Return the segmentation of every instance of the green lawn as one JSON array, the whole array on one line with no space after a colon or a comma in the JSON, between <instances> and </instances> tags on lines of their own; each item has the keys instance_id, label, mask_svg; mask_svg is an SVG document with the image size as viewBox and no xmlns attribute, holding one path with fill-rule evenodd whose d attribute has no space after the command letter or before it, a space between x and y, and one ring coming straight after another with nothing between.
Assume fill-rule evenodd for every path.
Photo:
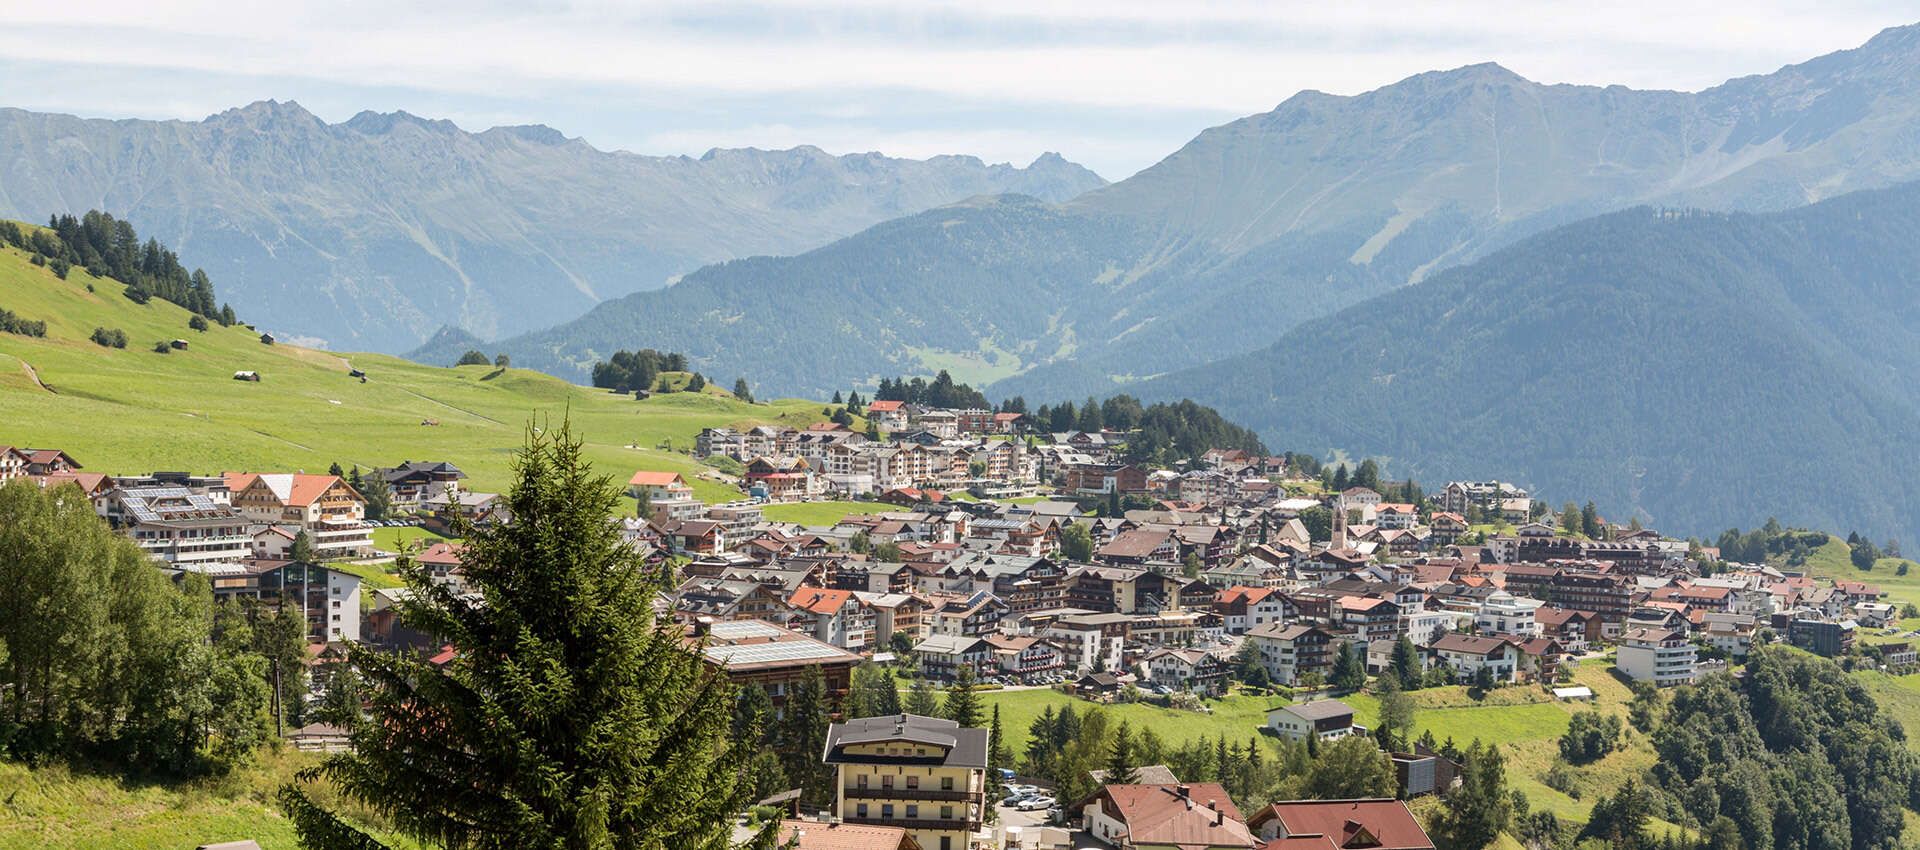
<instances>
[{"instance_id":1,"label":"green lawn","mask_svg":"<svg viewBox=\"0 0 1920 850\"><path fill-rule=\"evenodd\" d=\"M300 846L292 828L270 800L276 789L292 779L294 772L315 763L320 756L289 751L261 753L259 762L228 777L165 785L131 783L112 778L75 772L59 765L31 769L18 763L0 764L0 850L172 850L210 843L247 839L256 840L264 850L297 850ZM395 850L413 850L418 844L382 836Z\"/></svg>"},{"instance_id":2,"label":"green lawn","mask_svg":"<svg viewBox=\"0 0 1920 850\"><path fill-rule=\"evenodd\" d=\"M764 507L763 514L767 520L777 522L789 522L812 526L833 526L849 514L872 514L900 510L896 506L875 502L828 501L816 502L771 504Z\"/></svg>"},{"instance_id":3,"label":"green lawn","mask_svg":"<svg viewBox=\"0 0 1920 850\"><path fill-rule=\"evenodd\" d=\"M998 705L1002 713L1003 733L1012 752L1022 752L1029 737L1029 726L1049 705L1057 711L1070 704L1078 712L1097 707L1109 711L1119 720L1125 720L1136 730L1150 728L1168 744L1176 744L1198 737L1215 738L1225 733L1231 740L1242 740L1258 733L1258 728L1265 723L1265 711L1280 700L1263 697L1236 695L1206 702L1212 714L1168 709L1144 704L1124 704L1106 705L1075 698L1050 689L982 692L982 701L988 712Z\"/></svg>"},{"instance_id":4,"label":"green lawn","mask_svg":"<svg viewBox=\"0 0 1920 850\"><path fill-rule=\"evenodd\" d=\"M0 333L0 443L65 448L91 471L113 473L183 470L325 471L332 463L369 468L413 460L450 460L468 473L472 490L499 491L509 483L509 463L530 422L546 428L569 416L596 468L622 482L636 469L681 471L704 500L732 499L741 494L687 454L700 428L773 422L803 425L819 420L820 403L793 399L749 406L725 394L666 394L644 401L575 385L532 371L484 366L438 368L378 354L346 354L259 343L256 333L241 327L191 331L186 311L157 299L143 306L124 298L122 285L74 268L66 281L28 263L17 249L0 249L0 306L49 325L44 340ZM126 349L103 348L88 339L95 326L124 330L130 338ZM154 343L175 338L188 340L188 350L154 354ZM261 374L258 384L231 379L241 369ZM350 365L368 372L365 384L347 375Z\"/></svg>"},{"instance_id":5,"label":"green lawn","mask_svg":"<svg viewBox=\"0 0 1920 850\"><path fill-rule=\"evenodd\" d=\"M412 544L428 545L437 541L452 539L421 527L412 527L381 527L374 530L372 536L376 547L384 551L399 553L404 546Z\"/></svg>"}]
</instances>

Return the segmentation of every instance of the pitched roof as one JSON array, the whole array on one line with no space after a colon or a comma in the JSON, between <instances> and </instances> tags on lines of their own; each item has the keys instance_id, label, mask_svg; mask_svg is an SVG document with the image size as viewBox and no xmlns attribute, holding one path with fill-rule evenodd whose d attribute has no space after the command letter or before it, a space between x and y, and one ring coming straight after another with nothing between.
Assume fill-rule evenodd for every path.
<instances>
[{"instance_id":1,"label":"pitched roof","mask_svg":"<svg viewBox=\"0 0 1920 850\"><path fill-rule=\"evenodd\" d=\"M962 727L950 720L907 714L852 719L829 726L826 744L827 763L884 761L907 764L933 763L940 766L982 768L986 767L989 729ZM941 748L945 755L907 756L840 755L837 751L848 745L883 743L902 742Z\"/></svg>"},{"instance_id":2,"label":"pitched roof","mask_svg":"<svg viewBox=\"0 0 1920 850\"><path fill-rule=\"evenodd\" d=\"M223 478L229 490L234 493L240 493L258 483L262 485L281 503L296 507L307 506L341 481L338 476L297 473L248 473L224 472Z\"/></svg>"},{"instance_id":3,"label":"pitched roof","mask_svg":"<svg viewBox=\"0 0 1920 850\"><path fill-rule=\"evenodd\" d=\"M794 593L788 601L788 605L820 614L833 614L838 612L853 595L853 591L847 590L804 587Z\"/></svg>"},{"instance_id":4,"label":"pitched roof","mask_svg":"<svg viewBox=\"0 0 1920 850\"><path fill-rule=\"evenodd\" d=\"M1110 801L1127 827L1129 842L1135 845L1171 845L1177 847L1254 847L1255 841L1225 789L1219 783L1190 783L1183 785L1106 785L1096 794Z\"/></svg>"},{"instance_id":5,"label":"pitched roof","mask_svg":"<svg viewBox=\"0 0 1920 850\"><path fill-rule=\"evenodd\" d=\"M909 847L918 847L903 827L897 827L791 820L783 820L779 829L778 846L795 850L902 850Z\"/></svg>"},{"instance_id":6,"label":"pitched roof","mask_svg":"<svg viewBox=\"0 0 1920 850\"><path fill-rule=\"evenodd\" d=\"M668 486L680 481L682 477L679 473L669 471L665 472L640 470L634 473L629 482L629 486L644 486L661 487Z\"/></svg>"},{"instance_id":7,"label":"pitched roof","mask_svg":"<svg viewBox=\"0 0 1920 850\"><path fill-rule=\"evenodd\" d=\"M1354 708L1337 699L1323 699L1282 706L1273 710L1286 712L1308 721L1314 721L1354 716Z\"/></svg>"},{"instance_id":8,"label":"pitched roof","mask_svg":"<svg viewBox=\"0 0 1920 850\"><path fill-rule=\"evenodd\" d=\"M867 403L867 411L890 412L901 410L903 402L894 400L880 400Z\"/></svg>"},{"instance_id":9,"label":"pitched roof","mask_svg":"<svg viewBox=\"0 0 1920 850\"><path fill-rule=\"evenodd\" d=\"M1478 655L1490 655L1509 643L1506 639L1453 633L1448 633L1433 642L1431 648L1437 651L1447 651Z\"/></svg>"},{"instance_id":10,"label":"pitched roof","mask_svg":"<svg viewBox=\"0 0 1920 850\"><path fill-rule=\"evenodd\" d=\"M1347 800L1305 800L1276 802L1257 812L1249 822L1256 827L1276 818L1285 834L1296 837L1323 836L1332 847L1377 850L1431 850L1435 845L1402 801L1391 799L1351 799Z\"/></svg>"}]
</instances>

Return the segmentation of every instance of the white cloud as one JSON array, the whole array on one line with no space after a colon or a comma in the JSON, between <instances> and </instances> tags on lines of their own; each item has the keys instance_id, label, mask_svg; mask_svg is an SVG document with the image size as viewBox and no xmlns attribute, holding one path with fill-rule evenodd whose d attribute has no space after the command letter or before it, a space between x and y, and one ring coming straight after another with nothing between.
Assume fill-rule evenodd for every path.
<instances>
[{"instance_id":1,"label":"white cloud","mask_svg":"<svg viewBox=\"0 0 1920 850\"><path fill-rule=\"evenodd\" d=\"M849 138L847 148L955 149L972 142L995 147L968 149L984 156L1019 159L1046 148L1136 168L1165 151L1166 128L1130 133L1110 119L1133 114L1142 126L1197 113L1225 116L1264 111L1302 87L1351 94L1424 70L1495 60L1538 80L1693 89L1853 45L1913 12L1887 3L1563 2L1285 3L1140 0L926 0L904 3L875 0L622 3L587 1L469 5L457 11L405 3L80 2L12 8L0 37L0 59L15 68L55 64L239 78L421 92L458 114L530 113L540 121L538 104L592 90L613 103L657 110L664 99L686 104L794 97L810 101L810 114L734 114L595 141L647 150L670 139L696 150L781 127L871 131L865 144ZM878 91L901 93L979 111L984 125L931 140L922 129L889 122L863 94ZM1087 110L1107 116L1106 129L1040 137L1016 112L1049 109ZM196 100L161 91L129 91L121 99L150 104ZM496 101L490 106L461 106L461 98Z\"/></svg>"}]
</instances>

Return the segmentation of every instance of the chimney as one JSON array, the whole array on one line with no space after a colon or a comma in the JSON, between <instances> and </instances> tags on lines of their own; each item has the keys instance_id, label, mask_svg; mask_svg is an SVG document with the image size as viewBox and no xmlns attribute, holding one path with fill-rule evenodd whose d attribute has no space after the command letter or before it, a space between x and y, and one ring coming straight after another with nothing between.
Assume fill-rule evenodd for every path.
<instances>
[{"instance_id":1,"label":"chimney","mask_svg":"<svg viewBox=\"0 0 1920 850\"><path fill-rule=\"evenodd\" d=\"M1214 823L1214 827L1222 827L1224 823L1224 811L1216 806L1214 801L1209 801L1209 807L1213 809L1215 814Z\"/></svg>"}]
</instances>

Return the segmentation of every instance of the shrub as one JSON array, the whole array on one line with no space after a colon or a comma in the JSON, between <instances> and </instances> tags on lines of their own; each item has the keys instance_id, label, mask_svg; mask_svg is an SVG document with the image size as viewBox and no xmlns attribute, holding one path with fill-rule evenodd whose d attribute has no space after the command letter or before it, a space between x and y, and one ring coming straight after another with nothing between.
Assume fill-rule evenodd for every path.
<instances>
[{"instance_id":1,"label":"shrub","mask_svg":"<svg viewBox=\"0 0 1920 850\"><path fill-rule=\"evenodd\" d=\"M1560 754L1571 764L1585 764L1599 759L1618 748L1623 735L1623 724L1618 716L1602 713L1596 710L1588 710L1575 713L1571 718L1569 728L1559 741Z\"/></svg>"},{"instance_id":2,"label":"shrub","mask_svg":"<svg viewBox=\"0 0 1920 850\"><path fill-rule=\"evenodd\" d=\"M30 337L46 337L46 325L45 321L25 319L4 308L0 308L0 331Z\"/></svg>"},{"instance_id":3,"label":"shrub","mask_svg":"<svg viewBox=\"0 0 1920 850\"><path fill-rule=\"evenodd\" d=\"M169 342L165 341L162 341L155 344L153 349L154 353L167 354L172 350Z\"/></svg>"},{"instance_id":4,"label":"shrub","mask_svg":"<svg viewBox=\"0 0 1920 850\"><path fill-rule=\"evenodd\" d=\"M93 331L91 337L92 341L104 347L123 349L127 347L128 338L125 332L119 329L109 329L102 327L96 327Z\"/></svg>"},{"instance_id":5,"label":"shrub","mask_svg":"<svg viewBox=\"0 0 1920 850\"><path fill-rule=\"evenodd\" d=\"M193 315L189 321L189 327L193 330L200 332L206 332L209 328L209 323L203 316L197 315Z\"/></svg>"}]
</instances>

